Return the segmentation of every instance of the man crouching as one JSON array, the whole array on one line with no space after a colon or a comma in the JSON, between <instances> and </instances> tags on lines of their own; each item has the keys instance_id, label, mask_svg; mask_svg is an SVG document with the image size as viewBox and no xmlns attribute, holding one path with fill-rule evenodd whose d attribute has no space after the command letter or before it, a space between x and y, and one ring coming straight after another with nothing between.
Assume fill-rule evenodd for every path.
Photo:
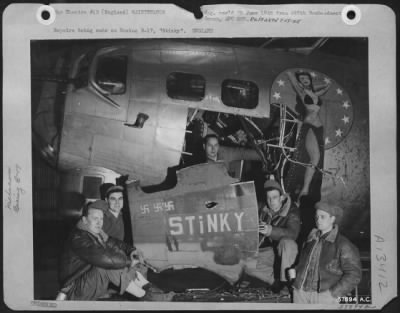
<instances>
[{"instance_id":1,"label":"man crouching","mask_svg":"<svg viewBox=\"0 0 400 313\"><path fill-rule=\"evenodd\" d=\"M270 284L272 292L279 293L284 287L289 288L286 273L295 261L298 252L298 248L295 241L300 231L300 218L297 206L291 202L289 195L283 193L283 190L278 182L274 180L267 180L264 185L264 189L266 198L266 204L261 208L260 215L260 225L259 229L260 239L256 268L246 268L247 274L258 278Z\"/></svg>"},{"instance_id":2,"label":"man crouching","mask_svg":"<svg viewBox=\"0 0 400 313\"><path fill-rule=\"evenodd\" d=\"M60 278L63 287L56 300L61 300L65 299L72 300L95 300L105 295L107 291L109 283L119 287L120 294L127 292L139 298L144 297L146 286L150 284L140 273L135 270L135 265L139 262L134 258L137 253L135 248L130 246L119 240L108 236L102 229L103 223L103 210L99 200L84 207L81 220L74 229L68 238L61 261L60 272Z\"/></svg>"}]
</instances>

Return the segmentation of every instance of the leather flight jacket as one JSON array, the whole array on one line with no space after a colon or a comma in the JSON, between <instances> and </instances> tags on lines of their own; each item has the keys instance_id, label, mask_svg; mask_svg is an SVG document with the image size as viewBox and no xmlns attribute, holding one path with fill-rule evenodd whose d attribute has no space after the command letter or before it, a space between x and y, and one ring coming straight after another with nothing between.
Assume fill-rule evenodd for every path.
<instances>
[{"instance_id":1,"label":"leather flight jacket","mask_svg":"<svg viewBox=\"0 0 400 313\"><path fill-rule=\"evenodd\" d=\"M263 207L260 212L260 221L272 226L271 233L267 236L262 235L264 234L259 233L259 249L270 247L277 243L284 238L289 239L296 240L299 234L301 225L300 214L297 206L293 203L288 195L285 195L286 198L283 203L282 207L277 214L273 214L271 210L266 206Z\"/></svg>"},{"instance_id":2,"label":"leather flight jacket","mask_svg":"<svg viewBox=\"0 0 400 313\"><path fill-rule=\"evenodd\" d=\"M137 249L117 239L110 237L108 237L107 241L102 241L93 234L85 230L75 228L70 235L67 241L64 252L61 259L59 281L60 279L61 286L69 286L74 280L78 278L93 267L98 267L106 269L120 269L128 266L131 264L131 260L129 256L132 251Z\"/></svg>"},{"instance_id":3,"label":"leather flight jacket","mask_svg":"<svg viewBox=\"0 0 400 313\"><path fill-rule=\"evenodd\" d=\"M296 267L296 279L293 285L294 288L306 291L312 291L323 292L329 290L333 297L346 296L358 285L361 279L361 263L358 249L345 237L339 233L336 225L325 238L321 238L322 244L322 248L318 264L318 273L317 290L312 290L306 283L306 276L308 269L314 265L310 263L314 248L318 242L318 237L320 232L316 229L312 230L305 245L301 253L298 265Z\"/></svg>"}]
</instances>

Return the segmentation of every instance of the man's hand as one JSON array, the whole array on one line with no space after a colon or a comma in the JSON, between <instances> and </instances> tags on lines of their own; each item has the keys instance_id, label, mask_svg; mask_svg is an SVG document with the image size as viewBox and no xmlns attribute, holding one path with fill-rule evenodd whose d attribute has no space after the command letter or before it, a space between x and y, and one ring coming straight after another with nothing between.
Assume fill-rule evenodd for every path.
<instances>
[{"instance_id":1,"label":"man's hand","mask_svg":"<svg viewBox=\"0 0 400 313\"><path fill-rule=\"evenodd\" d=\"M137 249L133 251L132 251L130 255L131 260L134 261L132 260L137 260L138 263L144 263L144 256L142 251L138 249Z\"/></svg>"},{"instance_id":2,"label":"man's hand","mask_svg":"<svg viewBox=\"0 0 400 313\"><path fill-rule=\"evenodd\" d=\"M272 226L264 223L259 225L259 233L263 234L264 236L268 236L270 235L272 230Z\"/></svg>"},{"instance_id":3,"label":"man's hand","mask_svg":"<svg viewBox=\"0 0 400 313\"><path fill-rule=\"evenodd\" d=\"M131 257L131 262L130 266L131 268L134 267L140 263L139 260L140 259L132 258Z\"/></svg>"}]
</instances>

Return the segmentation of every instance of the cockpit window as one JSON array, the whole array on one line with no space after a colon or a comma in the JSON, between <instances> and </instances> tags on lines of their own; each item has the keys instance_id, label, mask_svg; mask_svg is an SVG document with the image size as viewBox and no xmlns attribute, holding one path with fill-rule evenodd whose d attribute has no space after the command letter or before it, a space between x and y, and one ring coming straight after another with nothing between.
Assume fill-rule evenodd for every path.
<instances>
[{"instance_id":1,"label":"cockpit window","mask_svg":"<svg viewBox=\"0 0 400 313\"><path fill-rule=\"evenodd\" d=\"M102 57L98 60L96 72L95 81L101 89L108 93L113 95L124 94L126 90L127 72L127 56L106 56Z\"/></svg>"},{"instance_id":2,"label":"cockpit window","mask_svg":"<svg viewBox=\"0 0 400 313\"><path fill-rule=\"evenodd\" d=\"M222 85L221 98L222 102L227 106L239 108L254 109L258 104L258 97L259 91L258 87L254 82L247 81L228 79L223 81Z\"/></svg>"},{"instance_id":3,"label":"cockpit window","mask_svg":"<svg viewBox=\"0 0 400 313\"><path fill-rule=\"evenodd\" d=\"M204 99L206 82L203 76L195 74L183 73L179 72L175 72L168 75L166 85L168 97L175 99L195 101L200 101Z\"/></svg>"}]
</instances>

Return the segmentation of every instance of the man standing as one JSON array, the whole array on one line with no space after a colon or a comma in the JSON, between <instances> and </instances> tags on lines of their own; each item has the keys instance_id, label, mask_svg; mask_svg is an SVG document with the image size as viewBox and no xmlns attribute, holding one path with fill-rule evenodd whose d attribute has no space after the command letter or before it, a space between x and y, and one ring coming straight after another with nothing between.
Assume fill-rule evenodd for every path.
<instances>
[{"instance_id":1,"label":"man standing","mask_svg":"<svg viewBox=\"0 0 400 313\"><path fill-rule=\"evenodd\" d=\"M264 185L264 189L266 196L266 204L261 208L260 215L260 223L259 230L260 236L259 251L256 268L247 268L246 271L249 275L254 276L272 285L271 290L278 294L287 284L286 271L292 266L295 261L298 251L297 245L295 241L300 231L300 219L297 206L293 204L289 196L284 194L280 184L274 180L267 180Z\"/></svg>"},{"instance_id":2,"label":"man standing","mask_svg":"<svg viewBox=\"0 0 400 313\"><path fill-rule=\"evenodd\" d=\"M144 297L146 286L150 284L140 273L136 271L135 266L138 262L135 258L136 254L136 249L115 238L110 237L102 230L103 224L103 209L106 204L103 200L99 200L84 207L82 214L81 221L73 230L67 241L64 252L61 259L60 274L60 282L63 287L56 300L61 300L66 297L69 300L95 300L103 296L107 293L108 284L111 283L119 288L121 294L127 292L138 297Z\"/></svg>"},{"instance_id":3,"label":"man standing","mask_svg":"<svg viewBox=\"0 0 400 313\"><path fill-rule=\"evenodd\" d=\"M103 228L104 232L110 236L123 241L125 236L123 216L121 212L124 204L123 195L123 187L119 186L111 185L107 190L105 194L106 207L104 209L104 221Z\"/></svg>"},{"instance_id":4,"label":"man standing","mask_svg":"<svg viewBox=\"0 0 400 313\"><path fill-rule=\"evenodd\" d=\"M361 279L361 264L358 249L345 237L339 233L338 224L342 215L342 209L338 206L323 202L319 202L315 205L316 211L316 221L317 229L312 230L304 247L301 252L299 262L296 268L297 276L293 286L293 303L322 304L338 304L338 297L347 295L357 286Z\"/></svg>"}]
</instances>

